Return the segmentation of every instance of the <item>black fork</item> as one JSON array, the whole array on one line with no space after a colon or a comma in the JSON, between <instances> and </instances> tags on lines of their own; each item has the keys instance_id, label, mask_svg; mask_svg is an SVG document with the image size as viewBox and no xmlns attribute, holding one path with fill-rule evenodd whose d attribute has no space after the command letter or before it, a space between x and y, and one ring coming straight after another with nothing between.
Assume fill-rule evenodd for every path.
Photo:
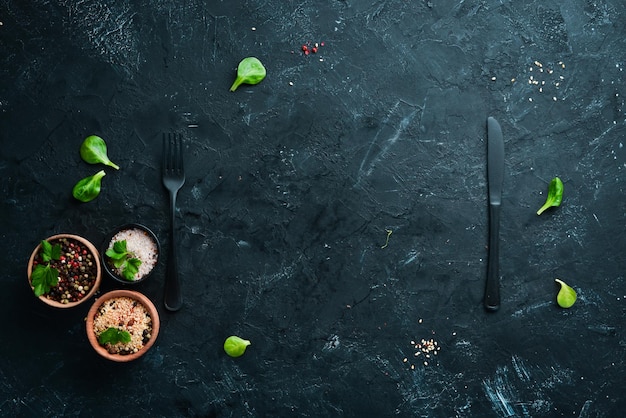
<instances>
[{"instance_id":1,"label":"black fork","mask_svg":"<svg viewBox=\"0 0 626 418\"><path fill-rule=\"evenodd\" d=\"M165 188L169 191L170 199L170 230L168 256L165 281L165 290L164 303L167 310L176 311L181 308L183 303L178 269L175 227L176 209L176 201L177 193L183 185L185 181L185 177L183 161L183 156L182 135L173 133L163 134L163 147L162 178Z\"/></svg>"}]
</instances>

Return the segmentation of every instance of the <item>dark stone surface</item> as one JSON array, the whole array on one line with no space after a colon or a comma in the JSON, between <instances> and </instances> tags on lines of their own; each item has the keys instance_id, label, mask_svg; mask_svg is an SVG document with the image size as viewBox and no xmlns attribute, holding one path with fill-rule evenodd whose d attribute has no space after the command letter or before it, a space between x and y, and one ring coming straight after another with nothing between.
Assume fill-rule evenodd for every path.
<instances>
[{"instance_id":1,"label":"dark stone surface","mask_svg":"<svg viewBox=\"0 0 626 418\"><path fill-rule=\"evenodd\" d=\"M93 416L105 410L112 416L540 416L617 417L624 412L625 226L626 115L624 101L626 15L622 0L581 1L312 1L308 0L224 1L4 1L0 2L0 98L2 265L0 304L4 321L0 357L0 411L3 416ZM152 278L138 288L161 308L162 329L156 346L137 363L118 365L101 360L88 345L83 322L89 303L66 313L52 310L34 298L26 283L26 261L39 240L58 232L80 233L99 246L108 232L120 224L139 221L155 231L167 249L167 197L160 180L160 134L171 131L185 133L187 181L179 196L179 243L185 307L173 315L163 308L164 262ZM486 117L498 118L505 136L506 170L501 222L502 308L493 314L482 308L487 252ZM77 149L90 134L103 136L120 171L107 168L100 197L82 205L70 196L74 183L102 168L82 162ZM239 60L256 55L268 68L264 82L229 92ZM566 185L563 206L537 216L551 177L560 176ZM580 300L568 311L555 306L557 276L577 289ZM231 359L222 352L223 340L232 333L253 341L243 358ZM410 342L433 338L442 349L425 366ZM324 42L316 55L302 55L301 44ZM118 286L105 278L102 292Z\"/></svg>"}]
</instances>

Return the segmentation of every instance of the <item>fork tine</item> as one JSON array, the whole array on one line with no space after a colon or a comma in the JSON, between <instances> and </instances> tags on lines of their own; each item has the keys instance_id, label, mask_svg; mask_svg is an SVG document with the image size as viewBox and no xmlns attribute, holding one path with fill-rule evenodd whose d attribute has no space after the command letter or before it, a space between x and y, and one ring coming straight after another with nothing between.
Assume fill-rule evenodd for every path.
<instances>
[{"instance_id":1,"label":"fork tine","mask_svg":"<svg viewBox=\"0 0 626 418\"><path fill-rule=\"evenodd\" d=\"M182 142L182 134L168 133L163 133L162 166L164 170L171 171L184 172L183 146Z\"/></svg>"}]
</instances>

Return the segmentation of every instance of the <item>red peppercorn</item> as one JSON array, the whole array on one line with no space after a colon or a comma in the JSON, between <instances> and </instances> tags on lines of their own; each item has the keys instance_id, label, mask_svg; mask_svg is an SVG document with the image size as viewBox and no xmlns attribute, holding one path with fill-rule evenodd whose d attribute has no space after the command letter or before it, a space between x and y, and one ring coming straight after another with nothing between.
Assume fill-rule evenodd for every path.
<instances>
[{"instance_id":1,"label":"red peppercorn","mask_svg":"<svg viewBox=\"0 0 626 418\"><path fill-rule=\"evenodd\" d=\"M302 49L305 53L308 51L308 47L305 45L304 46L303 44Z\"/></svg>"},{"instance_id":2,"label":"red peppercorn","mask_svg":"<svg viewBox=\"0 0 626 418\"><path fill-rule=\"evenodd\" d=\"M309 55L310 52L307 50L305 50L304 53L305 55Z\"/></svg>"},{"instance_id":3,"label":"red peppercorn","mask_svg":"<svg viewBox=\"0 0 626 418\"><path fill-rule=\"evenodd\" d=\"M313 47L312 50L313 53L317 53L318 49L317 47Z\"/></svg>"}]
</instances>

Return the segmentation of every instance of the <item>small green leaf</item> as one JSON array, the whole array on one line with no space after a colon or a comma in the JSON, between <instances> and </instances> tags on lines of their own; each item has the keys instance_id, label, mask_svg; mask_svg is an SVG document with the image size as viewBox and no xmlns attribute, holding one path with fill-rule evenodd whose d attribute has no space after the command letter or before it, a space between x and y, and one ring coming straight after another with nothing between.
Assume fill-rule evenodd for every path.
<instances>
[{"instance_id":1,"label":"small green leaf","mask_svg":"<svg viewBox=\"0 0 626 418\"><path fill-rule=\"evenodd\" d=\"M575 302L577 298L577 295L574 289L567 285L566 283L559 279L555 279L556 282L560 284L561 287L557 295L557 302L560 307L565 308L570 308Z\"/></svg>"},{"instance_id":2,"label":"small green leaf","mask_svg":"<svg viewBox=\"0 0 626 418\"><path fill-rule=\"evenodd\" d=\"M101 345L109 344L124 343L129 343L131 340L131 336L129 332L113 327L109 327L98 336L98 340Z\"/></svg>"},{"instance_id":3,"label":"small green leaf","mask_svg":"<svg viewBox=\"0 0 626 418\"><path fill-rule=\"evenodd\" d=\"M236 79L229 90L233 92L242 84L248 84L252 85L260 83L266 76L266 70L260 60L255 57L246 57L238 64Z\"/></svg>"},{"instance_id":4,"label":"small green leaf","mask_svg":"<svg viewBox=\"0 0 626 418\"><path fill-rule=\"evenodd\" d=\"M120 241L116 241L113 246L113 250L117 253L119 254L126 255L127 251L127 244L126 240L122 240Z\"/></svg>"},{"instance_id":5,"label":"small green leaf","mask_svg":"<svg viewBox=\"0 0 626 418\"><path fill-rule=\"evenodd\" d=\"M38 264L34 269L31 274L31 282L33 286L35 295L38 297L49 292L51 288L57 286L59 278L59 273L57 269L51 268L49 264L45 266Z\"/></svg>"},{"instance_id":6,"label":"small green leaf","mask_svg":"<svg viewBox=\"0 0 626 418\"><path fill-rule=\"evenodd\" d=\"M96 198L100 194L101 188L101 183L102 179L106 174L104 170L102 170L92 176L87 177L77 182L72 191L74 198L82 202L88 202Z\"/></svg>"},{"instance_id":7,"label":"small green leaf","mask_svg":"<svg viewBox=\"0 0 626 418\"><path fill-rule=\"evenodd\" d=\"M93 164L101 163L112 167L118 170L119 166L110 161L107 154L107 147L105 141L100 137L93 135L86 137L81 145L80 152L82 159L88 163Z\"/></svg>"},{"instance_id":8,"label":"small green leaf","mask_svg":"<svg viewBox=\"0 0 626 418\"><path fill-rule=\"evenodd\" d=\"M50 258L54 260L60 260L61 252L61 245L59 244L54 244L51 249Z\"/></svg>"},{"instance_id":9,"label":"small green leaf","mask_svg":"<svg viewBox=\"0 0 626 418\"><path fill-rule=\"evenodd\" d=\"M141 260L135 258L131 258L126 261L126 264L122 272L122 274L126 280L133 281L139 270L139 266L141 265Z\"/></svg>"},{"instance_id":10,"label":"small green leaf","mask_svg":"<svg viewBox=\"0 0 626 418\"><path fill-rule=\"evenodd\" d=\"M555 177L550 183L549 187L548 194L545 204L537 211L537 215L541 215L544 211L550 207L559 207L562 201L564 187L562 182L559 177Z\"/></svg>"},{"instance_id":11,"label":"small green leaf","mask_svg":"<svg viewBox=\"0 0 626 418\"><path fill-rule=\"evenodd\" d=\"M41 255L43 262L47 262L51 261L52 257L52 245L47 241L42 239L41 244Z\"/></svg>"},{"instance_id":12,"label":"small green leaf","mask_svg":"<svg viewBox=\"0 0 626 418\"><path fill-rule=\"evenodd\" d=\"M117 259L113 259L112 258L114 267L119 269L120 268L126 264L126 259L124 256L123 258Z\"/></svg>"},{"instance_id":13,"label":"small green leaf","mask_svg":"<svg viewBox=\"0 0 626 418\"><path fill-rule=\"evenodd\" d=\"M105 255L112 259L117 260L123 259L126 255L126 253L119 253L112 249L108 249L105 253Z\"/></svg>"},{"instance_id":14,"label":"small green leaf","mask_svg":"<svg viewBox=\"0 0 626 418\"><path fill-rule=\"evenodd\" d=\"M248 340L245 340L239 337L235 336L229 336L225 341L224 346L224 350L229 356L234 357L239 357L243 355L247 347L252 343Z\"/></svg>"}]
</instances>

